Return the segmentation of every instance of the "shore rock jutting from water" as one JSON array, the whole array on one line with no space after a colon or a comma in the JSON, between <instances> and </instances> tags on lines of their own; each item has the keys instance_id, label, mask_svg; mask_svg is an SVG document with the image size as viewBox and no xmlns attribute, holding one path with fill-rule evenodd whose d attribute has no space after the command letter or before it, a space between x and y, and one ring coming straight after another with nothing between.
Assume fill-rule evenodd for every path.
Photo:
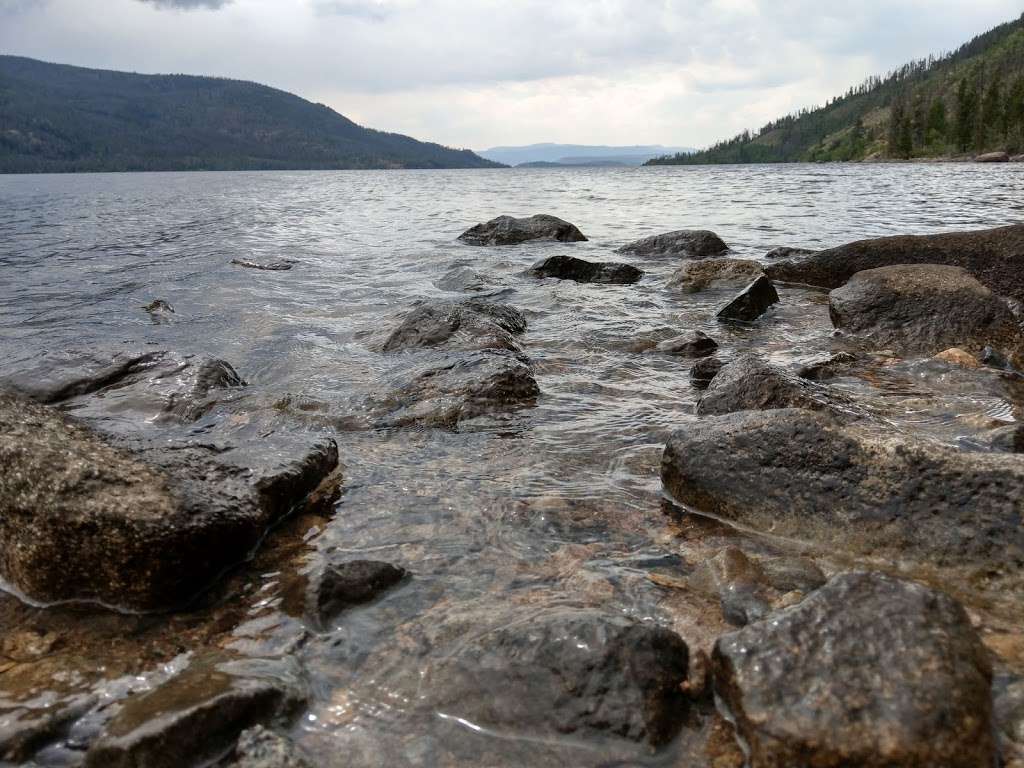
<instances>
[{"instance_id":1,"label":"shore rock jutting from water","mask_svg":"<svg viewBox=\"0 0 1024 768\"><path fill-rule=\"evenodd\" d=\"M566 255L557 255L543 259L532 266L528 271L529 275L539 278L554 278L574 281L581 283L629 284L637 283L644 275L643 271L629 264L614 262L593 262Z\"/></svg>"},{"instance_id":2,"label":"shore rock jutting from water","mask_svg":"<svg viewBox=\"0 0 1024 768\"><path fill-rule=\"evenodd\" d=\"M540 734L573 734L581 737L606 733L659 746L671 740L680 728L688 708L680 686L687 679L689 658L687 644L674 632L616 614L590 609L561 609L502 623L490 631L466 639L457 652L438 661L425 677L424 686L433 709L484 727L509 728Z\"/></svg>"},{"instance_id":3,"label":"shore rock jutting from water","mask_svg":"<svg viewBox=\"0 0 1024 768\"><path fill-rule=\"evenodd\" d=\"M618 253L648 258L659 257L676 257L701 259L721 255L728 251L728 247L718 235L708 230L677 230L640 239L619 248Z\"/></svg>"},{"instance_id":4,"label":"shore rock jutting from water","mask_svg":"<svg viewBox=\"0 0 1024 768\"><path fill-rule=\"evenodd\" d=\"M1024 497L1019 493L1024 481L1024 465L1017 456L967 452L882 431L875 425L857 422L842 425L829 416L799 408L758 412L747 411L702 419L672 433L663 452L661 474L665 490L680 503L756 529L839 547L853 553L928 560L932 564L982 567L1011 574L1024 565Z\"/></svg>"},{"instance_id":5,"label":"shore rock jutting from water","mask_svg":"<svg viewBox=\"0 0 1024 768\"><path fill-rule=\"evenodd\" d=\"M1024 271L1019 267L1024 261L1024 223L993 229L920 236L896 236L864 240L821 251L803 260L768 265L767 270L770 278L777 281L801 283L833 289L841 286L857 272L879 267L912 264L936 264L962 267L997 295L1010 297L1024 303Z\"/></svg>"},{"instance_id":6,"label":"shore rock jutting from water","mask_svg":"<svg viewBox=\"0 0 1024 768\"><path fill-rule=\"evenodd\" d=\"M748 285L722 309L716 315L719 320L734 320L748 322L753 322L763 315L773 305L779 302L779 297L774 285L765 275L761 275Z\"/></svg>"},{"instance_id":7,"label":"shore rock jutting from water","mask_svg":"<svg viewBox=\"0 0 1024 768\"><path fill-rule=\"evenodd\" d=\"M718 639L712 656L716 691L736 721L736 726L749 751L751 764L760 768L876 768L909 767L978 768L994 765L995 751L992 732L991 673L986 651L963 609L950 597L917 584L874 573L842 573L794 607Z\"/></svg>"},{"instance_id":8,"label":"shore rock jutting from water","mask_svg":"<svg viewBox=\"0 0 1024 768\"><path fill-rule=\"evenodd\" d=\"M691 383L697 390L706 390L715 377L726 364L723 360L713 357L707 357L696 361L690 370L690 377Z\"/></svg>"},{"instance_id":9,"label":"shore rock jutting from water","mask_svg":"<svg viewBox=\"0 0 1024 768\"><path fill-rule=\"evenodd\" d=\"M550 240L570 243L588 240L575 225L551 215L539 214L530 217L518 218L507 216L500 216L485 223L475 225L459 236L458 240L468 245L479 246L493 246L512 245L535 240Z\"/></svg>"},{"instance_id":10,"label":"shore rock jutting from water","mask_svg":"<svg viewBox=\"0 0 1024 768\"><path fill-rule=\"evenodd\" d=\"M306 697L305 683L298 663L293 659L233 659L212 654L192 660L187 668L150 692L128 699L87 752L85 768L181 768L185 766L206 765L225 756L233 747L239 734L252 726L286 720L304 704Z\"/></svg>"},{"instance_id":11,"label":"shore rock jutting from water","mask_svg":"<svg viewBox=\"0 0 1024 768\"><path fill-rule=\"evenodd\" d=\"M668 287L693 293L712 288L732 286L744 287L765 273L762 265L754 260L708 258L684 263L669 279Z\"/></svg>"},{"instance_id":12,"label":"shore rock jutting from water","mask_svg":"<svg viewBox=\"0 0 1024 768\"><path fill-rule=\"evenodd\" d=\"M710 337L700 331L693 332L668 339L657 344L653 351L660 354L691 359L707 357L714 354L718 348L718 344Z\"/></svg>"},{"instance_id":13,"label":"shore rock jutting from water","mask_svg":"<svg viewBox=\"0 0 1024 768\"><path fill-rule=\"evenodd\" d=\"M828 410L841 406L846 400L824 386L802 379L767 363L755 354L748 352L738 356L715 375L705 393L697 403L696 410L697 415L720 415L739 411L796 408L805 408L811 410Z\"/></svg>"},{"instance_id":14,"label":"shore rock jutting from water","mask_svg":"<svg viewBox=\"0 0 1024 768\"><path fill-rule=\"evenodd\" d=\"M179 608L228 567L245 558L271 525L300 504L339 465L335 441L313 435L272 434L219 445L170 438L106 439L49 407L9 394L0 396L0 462L6 469L0 476L0 576L30 598L40 601L87 600L135 610Z\"/></svg>"},{"instance_id":15,"label":"shore rock jutting from water","mask_svg":"<svg viewBox=\"0 0 1024 768\"><path fill-rule=\"evenodd\" d=\"M765 254L765 258L769 260L792 259L799 259L808 257L818 252L814 250L805 248L786 246L780 246L769 251Z\"/></svg>"},{"instance_id":16,"label":"shore rock jutting from water","mask_svg":"<svg viewBox=\"0 0 1024 768\"><path fill-rule=\"evenodd\" d=\"M856 273L846 284L829 293L829 310L833 325L845 333L867 339L878 348L894 349L901 354L918 354L932 356L954 347L962 349L978 357L990 345L1012 359L1024 360L1024 334L1006 303L960 267L932 265L908 265L877 268Z\"/></svg>"},{"instance_id":17,"label":"shore rock jutting from water","mask_svg":"<svg viewBox=\"0 0 1024 768\"><path fill-rule=\"evenodd\" d=\"M513 307L476 299L470 299L459 302L429 301L411 310L383 344L383 352L393 352L411 349L432 348L453 351L467 351L487 349L504 349L522 355L522 349L514 337L526 331L527 321L520 311Z\"/></svg>"}]
</instances>

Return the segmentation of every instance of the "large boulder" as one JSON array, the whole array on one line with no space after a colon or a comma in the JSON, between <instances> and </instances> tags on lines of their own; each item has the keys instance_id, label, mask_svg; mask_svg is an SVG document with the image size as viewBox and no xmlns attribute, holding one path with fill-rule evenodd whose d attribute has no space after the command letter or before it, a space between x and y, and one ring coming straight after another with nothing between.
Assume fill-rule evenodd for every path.
<instances>
[{"instance_id":1,"label":"large boulder","mask_svg":"<svg viewBox=\"0 0 1024 768\"><path fill-rule=\"evenodd\" d=\"M233 442L209 436L201 443L168 435L157 438L103 438L58 411L10 394L0 395L0 537L0 576L24 595L37 601L87 600L137 611L180 607L230 565L245 559L270 527L299 504L330 475L339 463L335 441L311 435L254 434Z\"/></svg>"},{"instance_id":2,"label":"large boulder","mask_svg":"<svg viewBox=\"0 0 1024 768\"><path fill-rule=\"evenodd\" d=\"M522 350L514 337L527 329L526 318L515 308L478 299L457 302L432 301L421 304L408 313L384 343L383 350L387 352L425 348L436 348L454 351L464 351L486 349L504 349L521 354Z\"/></svg>"},{"instance_id":3,"label":"large boulder","mask_svg":"<svg viewBox=\"0 0 1024 768\"><path fill-rule=\"evenodd\" d=\"M795 408L806 408L812 410L825 410L833 408L839 400L838 396L831 394L826 387L800 378L769 364L753 353L744 353L723 367L711 380L707 390L697 404L696 411L697 415L719 415L738 411Z\"/></svg>"},{"instance_id":4,"label":"large boulder","mask_svg":"<svg viewBox=\"0 0 1024 768\"><path fill-rule=\"evenodd\" d=\"M991 673L986 651L963 609L950 597L922 586L875 573L854 572L839 575L797 605L718 639L713 650L713 670L716 692L735 721L735 726L748 750L750 764L761 768L879 768L908 767L979 768L996 764L992 728Z\"/></svg>"},{"instance_id":5,"label":"large boulder","mask_svg":"<svg viewBox=\"0 0 1024 768\"><path fill-rule=\"evenodd\" d=\"M931 443L917 442L868 422L840 424L828 415L800 409L737 413L702 419L671 434L663 454L661 473L665 490L681 503L752 528L844 548L858 554L925 559L937 564L960 564L1012 570L1024 566L1024 494L1024 465L1018 456L967 452Z\"/></svg>"},{"instance_id":6,"label":"large boulder","mask_svg":"<svg viewBox=\"0 0 1024 768\"><path fill-rule=\"evenodd\" d=\"M593 262L566 255L557 255L543 259L532 266L528 271L529 275L539 278L553 278L569 280L581 283L631 284L638 282L644 275L643 271L629 264L613 262Z\"/></svg>"},{"instance_id":7,"label":"large boulder","mask_svg":"<svg viewBox=\"0 0 1024 768\"><path fill-rule=\"evenodd\" d=\"M716 233L706 230L678 230L640 239L619 248L617 252L642 257L676 257L701 259L721 255L727 251L728 247Z\"/></svg>"},{"instance_id":8,"label":"large boulder","mask_svg":"<svg viewBox=\"0 0 1024 768\"><path fill-rule=\"evenodd\" d=\"M962 267L996 294L1024 301L1024 270L1019 269L1024 260L1024 223L994 229L921 236L900 236L863 240L819 252L803 260L769 265L767 272L773 280L808 284L832 289L841 286L856 273L877 267L912 264L940 264Z\"/></svg>"},{"instance_id":9,"label":"large boulder","mask_svg":"<svg viewBox=\"0 0 1024 768\"><path fill-rule=\"evenodd\" d=\"M534 734L571 734L584 738L607 733L657 746L672 740L688 712L681 686L688 674L688 647L674 632L615 613L566 608L504 621L485 632L476 631L464 639L453 653L441 657L425 677L422 687L433 709L483 727L509 729Z\"/></svg>"},{"instance_id":10,"label":"large boulder","mask_svg":"<svg viewBox=\"0 0 1024 768\"><path fill-rule=\"evenodd\" d=\"M511 245L536 240L552 240L562 242L578 242L588 240L577 227L570 223L554 216L541 214L525 218L516 218L509 216L500 216L485 223L479 224L467 230L458 239L465 244L477 246L490 246Z\"/></svg>"},{"instance_id":11,"label":"large boulder","mask_svg":"<svg viewBox=\"0 0 1024 768\"><path fill-rule=\"evenodd\" d=\"M829 309L833 324L846 334L863 337L879 348L893 349L902 354L935 355L954 346L979 356L986 347L991 346L1008 354L1011 358L1024 352L1024 336L1007 304L960 267L933 265L907 265L878 268L859 272L845 284L829 293Z\"/></svg>"},{"instance_id":12,"label":"large boulder","mask_svg":"<svg viewBox=\"0 0 1024 768\"><path fill-rule=\"evenodd\" d=\"M758 262L752 260L734 259L719 259L709 258L685 262L669 279L668 287L688 292L699 292L711 287L743 287L764 274L763 266Z\"/></svg>"},{"instance_id":13,"label":"large boulder","mask_svg":"<svg viewBox=\"0 0 1024 768\"><path fill-rule=\"evenodd\" d=\"M766 312L769 308L780 300L777 292L772 282L763 274L758 276L717 313L717 318L721 320L751 322L757 319Z\"/></svg>"}]
</instances>

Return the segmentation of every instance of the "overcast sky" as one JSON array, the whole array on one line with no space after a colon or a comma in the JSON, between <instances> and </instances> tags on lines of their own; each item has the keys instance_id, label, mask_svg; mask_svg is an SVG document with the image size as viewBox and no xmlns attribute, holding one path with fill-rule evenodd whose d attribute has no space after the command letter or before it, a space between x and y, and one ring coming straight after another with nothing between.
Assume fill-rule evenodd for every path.
<instances>
[{"instance_id":1,"label":"overcast sky","mask_svg":"<svg viewBox=\"0 0 1024 768\"><path fill-rule=\"evenodd\" d=\"M815 0L0 0L0 52L86 66L136 71L220 75L262 82L324 103L364 125L471 149L546 141L574 143L705 145L803 106L821 102L865 78L913 58L953 48L974 35L1021 15L1023 0L859 0L850 3Z\"/></svg>"}]
</instances>

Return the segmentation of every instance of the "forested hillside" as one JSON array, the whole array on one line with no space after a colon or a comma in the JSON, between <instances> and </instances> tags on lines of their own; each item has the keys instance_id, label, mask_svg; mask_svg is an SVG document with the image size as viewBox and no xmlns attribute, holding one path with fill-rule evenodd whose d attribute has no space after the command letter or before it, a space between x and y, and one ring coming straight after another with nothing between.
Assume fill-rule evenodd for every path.
<instances>
[{"instance_id":1,"label":"forested hillside","mask_svg":"<svg viewBox=\"0 0 1024 768\"><path fill-rule=\"evenodd\" d=\"M697 153L655 159L649 164L747 163L758 162L841 161L890 158L900 159L972 155L993 151L1024 152L1024 14L1018 20L1003 24L975 38L953 53L913 61L883 77L873 77L822 107L807 109L772 122L753 134L749 131Z\"/></svg>"},{"instance_id":2,"label":"forested hillside","mask_svg":"<svg viewBox=\"0 0 1024 768\"><path fill-rule=\"evenodd\" d=\"M0 56L0 172L180 170L425 168L494 167L498 165L467 150L457 150L395 134L365 129L321 104L314 104L289 93L253 83L217 78L176 75L142 75L51 64L19 57Z\"/></svg>"}]
</instances>

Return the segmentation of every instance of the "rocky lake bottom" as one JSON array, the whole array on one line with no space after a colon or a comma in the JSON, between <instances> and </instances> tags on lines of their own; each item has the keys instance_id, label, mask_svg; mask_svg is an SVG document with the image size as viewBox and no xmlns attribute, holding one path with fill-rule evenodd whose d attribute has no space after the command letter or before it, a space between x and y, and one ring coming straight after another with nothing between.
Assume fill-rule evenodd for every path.
<instances>
[{"instance_id":1,"label":"rocky lake bottom","mask_svg":"<svg viewBox=\"0 0 1024 768\"><path fill-rule=\"evenodd\" d=\"M0 179L0 765L57 766L694 766L1024 766L1024 177L1019 166L796 166L778 167L18 176Z\"/></svg>"}]
</instances>

